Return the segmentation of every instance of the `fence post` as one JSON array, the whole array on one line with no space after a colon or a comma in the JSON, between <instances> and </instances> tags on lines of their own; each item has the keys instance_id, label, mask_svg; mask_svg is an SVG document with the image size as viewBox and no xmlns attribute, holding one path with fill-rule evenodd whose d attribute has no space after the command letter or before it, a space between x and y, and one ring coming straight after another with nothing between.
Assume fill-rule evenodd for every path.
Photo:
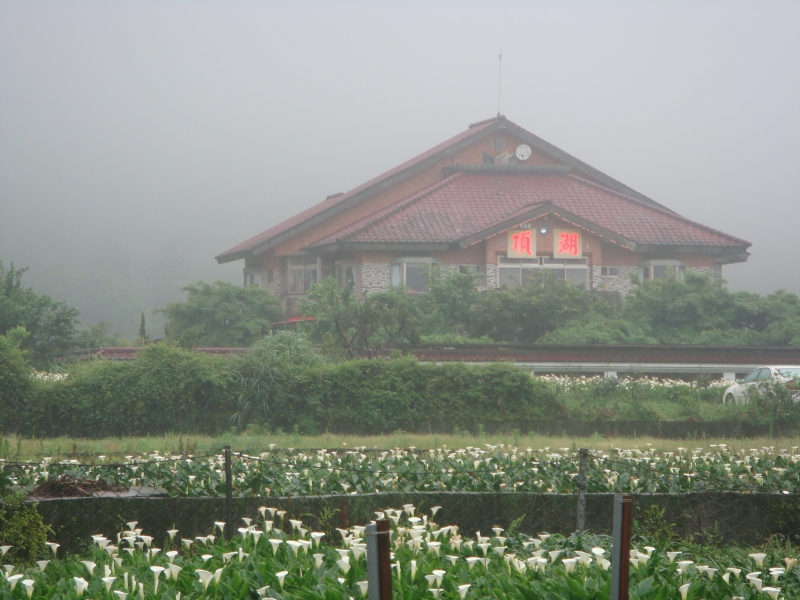
<instances>
[{"instance_id":1,"label":"fence post","mask_svg":"<svg viewBox=\"0 0 800 600\"><path fill-rule=\"evenodd\" d=\"M232 480L232 469L231 446L224 446L225 472L225 490L226 494L225 509L226 518L225 519L226 524L225 528L226 540L230 541L234 529L233 516Z\"/></svg>"},{"instance_id":2,"label":"fence post","mask_svg":"<svg viewBox=\"0 0 800 600\"><path fill-rule=\"evenodd\" d=\"M392 581L390 555L390 545L391 547L389 521L384 519L366 526L367 550L368 600L392 600Z\"/></svg>"},{"instance_id":3,"label":"fence post","mask_svg":"<svg viewBox=\"0 0 800 600\"><path fill-rule=\"evenodd\" d=\"M588 449L582 447L579 451L579 465L577 486L578 488L577 507L576 526L576 531L583 531L585 527L586 488L587 484L588 456Z\"/></svg>"},{"instance_id":4,"label":"fence post","mask_svg":"<svg viewBox=\"0 0 800 600\"><path fill-rule=\"evenodd\" d=\"M628 600L629 596L630 543L632 524L632 496L628 494L615 494L614 499L612 534L612 574L609 600Z\"/></svg>"}]
</instances>

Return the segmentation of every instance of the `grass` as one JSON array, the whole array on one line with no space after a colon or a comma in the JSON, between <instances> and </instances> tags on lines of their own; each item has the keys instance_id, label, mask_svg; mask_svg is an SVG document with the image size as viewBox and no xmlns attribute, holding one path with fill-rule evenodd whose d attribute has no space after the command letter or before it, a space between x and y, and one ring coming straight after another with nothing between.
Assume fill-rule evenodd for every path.
<instances>
[{"instance_id":1,"label":"grass","mask_svg":"<svg viewBox=\"0 0 800 600\"><path fill-rule=\"evenodd\" d=\"M521 448L586 448L602 450L616 448L673 451L680 447L692 449L702 447L708 449L711 444L726 444L735 449L746 449L768 447L787 448L800 445L800 438L758 438L736 439L717 438L669 439L646 437L603 437L598 435L581 438L529 435L424 435L400 433L380 436L357 436L335 435L308 436L285 434L258 435L245 433L241 435L204 436L168 434L162 436L111 438L94 440L66 438L34 439L11 436L0 439L0 457L9 460L24 460L47 456L57 459L94 455L123 456L136 453L188 453L198 455L221 452L227 444L237 451L256 453L268 450L273 443L280 448L306 449L310 448L345 449L364 447L370 449L411 448L426 449L438 447L460 448L500 443Z\"/></svg>"}]
</instances>

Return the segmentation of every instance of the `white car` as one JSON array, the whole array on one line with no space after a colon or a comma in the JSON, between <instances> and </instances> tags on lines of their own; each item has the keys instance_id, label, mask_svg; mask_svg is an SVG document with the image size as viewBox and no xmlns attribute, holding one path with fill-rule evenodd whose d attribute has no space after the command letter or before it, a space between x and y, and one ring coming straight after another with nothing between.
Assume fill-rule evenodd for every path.
<instances>
[{"instance_id":1,"label":"white car","mask_svg":"<svg viewBox=\"0 0 800 600\"><path fill-rule=\"evenodd\" d=\"M800 378L800 366L764 366L754 370L745 377L727 388L723 395L723 404L745 404L749 403L749 391L753 386L767 382L772 381L787 383L792 381L796 378ZM795 402L800 399L800 395L794 395Z\"/></svg>"}]
</instances>

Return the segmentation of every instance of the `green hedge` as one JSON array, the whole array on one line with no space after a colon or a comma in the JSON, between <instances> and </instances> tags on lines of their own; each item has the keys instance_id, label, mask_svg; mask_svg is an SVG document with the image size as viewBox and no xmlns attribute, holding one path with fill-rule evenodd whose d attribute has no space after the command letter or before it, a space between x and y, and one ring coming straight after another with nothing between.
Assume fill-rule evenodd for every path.
<instances>
[{"instance_id":1,"label":"green hedge","mask_svg":"<svg viewBox=\"0 0 800 600\"><path fill-rule=\"evenodd\" d=\"M410 357L386 360L362 360L298 369L270 398L259 424L265 430L305 433L381 434L398 431L427 432L530 430L536 422L562 414L550 387L510 365L468 366L460 364L440 365L422 364ZM71 366L69 377L61 381L33 382L18 401L6 404L3 432L39 437L65 436L87 438L160 434L165 432L216 433L228 428L230 415L236 410L238 394L236 369L241 359L202 354L165 345L143 347L138 358L130 362L97 361ZM0 364L0 381L5 366Z\"/></svg>"},{"instance_id":2,"label":"green hedge","mask_svg":"<svg viewBox=\"0 0 800 600\"><path fill-rule=\"evenodd\" d=\"M154 345L143 348L137 360L127 363L101 360L70 366L70 375L66 380L39 383L27 394L26 403L18 406L3 428L7 433L13 432L39 437L69 436L87 438L157 434L170 431L213 432L219 429L220 413L226 418L232 405L232 377L228 358L189 351L167 345Z\"/></svg>"},{"instance_id":3,"label":"green hedge","mask_svg":"<svg viewBox=\"0 0 800 600\"><path fill-rule=\"evenodd\" d=\"M306 434L329 433L380 434L398 431L433 433L448 433L458 429L472 432L520 429L527 432L538 421L559 416L562 412L549 386L510 365L471 366L460 364L433 365L420 363L411 357L391 360L359 360L307 369L300 374L286 394L280 394L270 407L267 427Z\"/></svg>"}]
</instances>

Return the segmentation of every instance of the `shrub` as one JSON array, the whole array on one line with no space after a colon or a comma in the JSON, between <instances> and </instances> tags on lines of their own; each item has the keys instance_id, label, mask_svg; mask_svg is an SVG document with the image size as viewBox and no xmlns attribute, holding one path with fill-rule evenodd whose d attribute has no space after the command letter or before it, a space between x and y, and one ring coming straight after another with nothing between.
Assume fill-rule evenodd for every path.
<instances>
[{"instance_id":1,"label":"shrub","mask_svg":"<svg viewBox=\"0 0 800 600\"><path fill-rule=\"evenodd\" d=\"M170 345L152 345L143 348L137 358L129 363L98 361L73 366L73 373L64 381L38 383L29 395L24 411L20 411L14 424L17 433L42 437L64 435L89 438L111 436L155 434L171 431L201 432L218 430L221 415L230 414L232 407L230 359L184 350Z\"/></svg>"},{"instance_id":2,"label":"shrub","mask_svg":"<svg viewBox=\"0 0 800 600\"><path fill-rule=\"evenodd\" d=\"M12 546L5 558L13 563L32 565L46 550L47 535L52 532L49 526L45 525L35 506L16 505L9 507L0 506L0 545L7 545Z\"/></svg>"}]
</instances>

